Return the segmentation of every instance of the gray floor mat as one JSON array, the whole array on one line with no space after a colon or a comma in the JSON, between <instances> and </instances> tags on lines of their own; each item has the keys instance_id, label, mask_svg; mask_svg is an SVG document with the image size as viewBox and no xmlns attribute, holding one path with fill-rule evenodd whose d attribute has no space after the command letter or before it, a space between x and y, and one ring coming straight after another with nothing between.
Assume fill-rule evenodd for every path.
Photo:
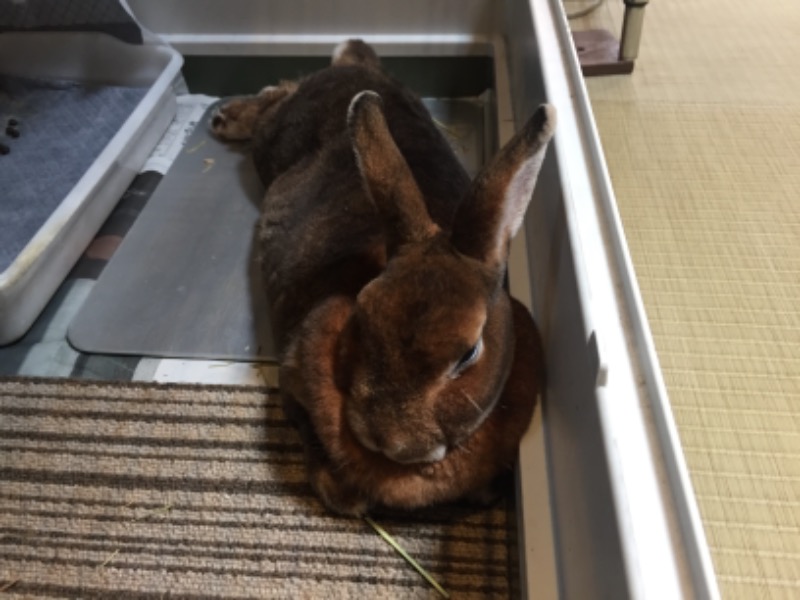
<instances>
[{"instance_id":1,"label":"gray floor mat","mask_svg":"<svg viewBox=\"0 0 800 600\"><path fill-rule=\"evenodd\" d=\"M147 87L90 86L62 80L36 80L0 75L0 142L9 149L9 153L0 156L0 273L5 271L91 165L124 123L147 92ZM10 118L17 120L18 137L12 137L6 130Z\"/></svg>"},{"instance_id":2,"label":"gray floor mat","mask_svg":"<svg viewBox=\"0 0 800 600\"><path fill-rule=\"evenodd\" d=\"M69 341L83 352L229 360L275 360L275 348L268 321L268 311L261 274L255 263L253 241L263 190L247 152L221 143L211 136L207 124L214 105L208 111L100 277L87 302L70 327ZM490 104L480 99L426 100L427 105L471 173L483 162L485 112Z\"/></svg>"}]
</instances>

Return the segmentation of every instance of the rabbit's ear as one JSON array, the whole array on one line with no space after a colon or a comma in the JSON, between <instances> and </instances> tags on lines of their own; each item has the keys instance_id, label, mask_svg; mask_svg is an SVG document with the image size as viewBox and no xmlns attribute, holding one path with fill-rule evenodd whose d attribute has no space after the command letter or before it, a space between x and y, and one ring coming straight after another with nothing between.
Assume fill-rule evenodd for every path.
<instances>
[{"instance_id":1,"label":"rabbit's ear","mask_svg":"<svg viewBox=\"0 0 800 600\"><path fill-rule=\"evenodd\" d=\"M376 92L364 91L353 97L348 112L348 127L356 156L358 167L374 202L385 223L390 255L401 244L425 240L440 231L428 214L423 196L406 161L397 146L389 130L382 111L382 100Z\"/></svg>"},{"instance_id":2,"label":"rabbit's ear","mask_svg":"<svg viewBox=\"0 0 800 600\"><path fill-rule=\"evenodd\" d=\"M454 246L462 253L499 268L506 263L510 239L515 235L521 224L532 195L548 144L554 132L555 124L555 108L546 104L540 106L526 124L477 176L455 219L451 240Z\"/></svg>"}]
</instances>

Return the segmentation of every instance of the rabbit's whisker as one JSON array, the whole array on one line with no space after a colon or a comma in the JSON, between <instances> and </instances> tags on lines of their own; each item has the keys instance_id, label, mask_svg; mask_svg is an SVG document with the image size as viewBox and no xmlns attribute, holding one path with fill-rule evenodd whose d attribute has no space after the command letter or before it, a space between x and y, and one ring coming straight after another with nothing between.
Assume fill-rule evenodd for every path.
<instances>
[{"instance_id":1,"label":"rabbit's whisker","mask_svg":"<svg viewBox=\"0 0 800 600\"><path fill-rule=\"evenodd\" d=\"M353 461L349 459L344 459L336 462L333 466L333 470L337 472L342 471L348 467L353 464Z\"/></svg>"},{"instance_id":2,"label":"rabbit's whisker","mask_svg":"<svg viewBox=\"0 0 800 600\"><path fill-rule=\"evenodd\" d=\"M473 399L469 394L462 390L460 392L463 397L476 409L479 414L483 414L483 410Z\"/></svg>"},{"instance_id":3,"label":"rabbit's whisker","mask_svg":"<svg viewBox=\"0 0 800 600\"><path fill-rule=\"evenodd\" d=\"M457 443L456 445L455 443L455 448L468 454L472 454L473 452L467 446L462 443Z\"/></svg>"}]
</instances>

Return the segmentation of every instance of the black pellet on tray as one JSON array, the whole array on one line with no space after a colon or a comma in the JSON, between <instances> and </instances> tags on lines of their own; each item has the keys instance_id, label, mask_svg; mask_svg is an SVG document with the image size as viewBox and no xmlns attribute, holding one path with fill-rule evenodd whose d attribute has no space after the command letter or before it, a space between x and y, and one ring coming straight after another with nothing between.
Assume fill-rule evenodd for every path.
<instances>
[{"instance_id":1,"label":"black pellet on tray","mask_svg":"<svg viewBox=\"0 0 800 600\"><path fill-rule=\"evenodd\" d=\"M20 131L14 127L9 125L6 129L6 133L9 137L14 138L18 138L20 135Z\"/></svg>"},{"instance_id":2,"label":"black pellet on tray","mask_svg":"<svg viewBox=\"0 0 800 600\"><path fill-rule=\"evenodd\" d=\"M0 155L6 155L10 153L10 148L6 145L2 143L0 143Z\"/></svg>"},{"instance_id":3,"label":"black pellet on tray","mask_svg":"<svg viewBox=\"0 0 800 600\"><path fill-rule=\"evenodd\" d=\"M7 125L10 127L16 127L20 124L19 123L18 119L12 117L7 120Z\"/></svg>"}]
</instances>

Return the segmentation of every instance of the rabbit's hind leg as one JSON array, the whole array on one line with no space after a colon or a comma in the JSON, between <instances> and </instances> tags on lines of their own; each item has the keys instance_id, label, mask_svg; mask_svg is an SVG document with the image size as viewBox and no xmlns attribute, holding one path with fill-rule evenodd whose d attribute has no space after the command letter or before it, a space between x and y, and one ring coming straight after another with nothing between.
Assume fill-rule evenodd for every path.
<instances>
[{"instance_id":1,"label":"rabbit's hind leg","mask_svg":"<svg viewBox=\"0 0 800 600\"><path fill-rule=\"evenodd\" d=\"M351 39L343 42L337 46L334 50L332 58L332 66L358 66L380 70L380 60L373 48L360 39Z\"/></svg>"},{"instance_id":2,"label":"rabbit's hind leg","mask_svg":"<svg viewBox=\"0 0 800 600\"><path fill-rule=\"evenodd\" d=\"M244 141L252 138L257 122L275 111L279 105L297 89L297 82L285 81L276 86L265 86L257 95L234 98L220 105L211 117L211 128L214 134L219 138L226 141Z\"/></svg>"},{"instance_id":3,"label":"rabbit's hind leg","mask_svg":"<svg viewBox=\"0 0 800 600\"><path fill-rule=\"evenodd\" d=\"M214 112L211 119L211 129L217 138L227 141L242 141L250 139L253 134L253 128L258 116L258 96L251 96L233 99L220 105Z\"/></svg>"}]
</instances>

